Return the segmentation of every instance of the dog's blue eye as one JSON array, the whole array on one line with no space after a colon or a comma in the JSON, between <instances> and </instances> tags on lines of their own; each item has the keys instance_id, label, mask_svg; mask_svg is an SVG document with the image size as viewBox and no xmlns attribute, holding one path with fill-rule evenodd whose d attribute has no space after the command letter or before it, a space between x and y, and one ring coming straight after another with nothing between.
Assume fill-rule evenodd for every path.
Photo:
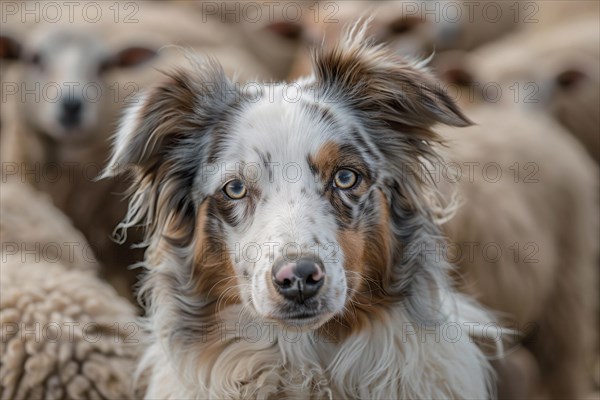
<instances>
[{"instance_id":1,"label":"dog's blue eye","mask_svg":"<svg viewBox=\"0 0 600 400\"><path fill-rule=\"evenodd\" d=\"M346 169L341 169L336 172L334 179L334 183L336 187L345 190L350 189L355 186L358 180L358 175L354 172L350 170Z\"/></svg>"},{"instance_id":2,"label":"dog's blue eye","mask_svg":"<svg viewBox=\"0 0 600 400\"><path fill-rule=\"evenodd\" d=\"M243 198L247 195L247 190L245 185L240 179L235 179L230 181L224 186L223 190L226 195L230 198L234 200L238 200Z\"/></svg>"}]
</instances>

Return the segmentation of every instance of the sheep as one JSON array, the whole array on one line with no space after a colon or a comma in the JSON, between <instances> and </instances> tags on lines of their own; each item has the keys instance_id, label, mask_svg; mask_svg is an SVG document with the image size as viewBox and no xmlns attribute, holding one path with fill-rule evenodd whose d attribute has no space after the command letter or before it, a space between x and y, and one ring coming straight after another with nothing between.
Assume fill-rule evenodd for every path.
<instances>
[{"instance_id":1,"label":"sheep","mask_svg":"<svg viewBox=\"0 0 600 400\"><path fill-rule=\"evenodd\" d=\"M461 291L473 296L501 316L504 324L514 329L521 335L506 350L509 364L514 361L511 356L515 346L519 349L516 365L499 371L501 381L500 390L512 390L516 382L506 379L502 384L502 377L509 377L521 368L529 372L517 373L524 387L518 397L525 398L544 391L553 398L576 398L588 394L593 356L597 353L599 229L598 168L578 142L545 113L491 105L470 109L468 115L477 125L462 129L440 128L440 133L448 145L442 150L446 163L431 171L445 196L457 195L462 204L453 218L442 225L449 242L444 255L458 266L456 282ZM532 354L535 361L523 354L523 349Z\"/></svg>"},{"instance_id":2,"label":"sheep","mask_svg":"<svg viewBox=\"0 0 600 400\"><path fill-rule=\"evenodd\" d=\"M470 54L459 52L447 53L438 57L434 65L442 77L458 91L456 95L463 107L473 107L483 102L504 104L529 110L542 109L551 115L577 137L596 161L600 163L600 136L597 131L600 124L600 60L598 13L565 21L555 26L542 29L531 29L508 36L504 39L481 48Z\"/></svg>"},{"instance_id":3,"label":"sheep","mask_svg":"<svg viewBox=\"0 0 600 400\"><path fill-rule=\"evenodd\" d=\"M126 189L126 180L95 182L95 177L103 166L108 149L108 139L119 104L114 102L108 86L97 74L102 68L127 67L136 65L155 55L153 50L140 47L126 48L112 54L95 34L69 30L57 27L52 29L37 28L23 47L15 46L11 57L22 60L23 67L12 69L6 79L11 85L5 95L8 100L2 111L3 127L1 157L3 164L3 175L8 179L27 181L38 189L50 194L55 205L70 217L77 229L81 230L94 248L99 258L108 266L101 272L124 294L130 291L134 277L125 268L141 259L141 255L115 243L110 235L114 227L125 214L126 208L118 195ZM34 89L28 96L25 91ZM94 96L103 93L99 99Z\"/></svg>"},{"instance_id":4,"label":"sheep","mask_svg":"<svg viewBox=\"0 0 600 400\"><path fill-rule=\"evenodd\" d=\"M285 0L276 2L252 2L224 1L215 2L209 1L201 2L179 1L173 2L178 6L184 7L191 13L195 14L198 22L205 26L207 32L232 30L236 32L226 44L228 51L219 51L218 57L221 62L225 61L226 70L231 56L238 58L242 56L245 62L237 64L244 66L243 70L247 70L249 58L253 58L263 69L266 74L262 73L256 76L250 76L251 79L271 80L278 81L285 79L289 74L296 60L297 54L304 47L303 25L300 21L308 15L315 15L316 7L324 8L316 3Z\"/></svg>"},{"instance_id":5,"label":"sheep","mask_svg":"<svg viewBox=\"0 0 600 400\"><path fill-rule=\"evenodd\" d=\"M554 1L538 0L533 3L529 3L526 5L531 17L526 19L530 22L524 26L528 29L536 30L545 29L554 29L555 27L572 20L576 20L587 15L591 15L600 16L600 3L595 1L579 0L566 0Z\"/></svg>"},{"instance_id":6,"label":"sheep","mask_svg":"<svg viewBox=\"0 0 600 400\"><path fill-rule=\"evenodd\" d=\"M0 234L2 238L0 277L0 399L26 399L62 398L69 399L133 398L131 391L131 374L137 359L140 337L136 323L136 311L130 303L117 295L114 289L98 278L99 267L83 236L77 232L64 215L52 205L51 200L28 185L17 183L3 183L0 193Z\"/></svg>"},{"instance_id":7,"label":"sheep","mask_svg":"<svg viewBox=\"0 0 600 400\"><path fill-rule=\"evenodd\" d=\"M135 15L137 23L129 25L110 25L104 33L108 41L115 45L122 44L124 36L134 43L139 42L150 44L159 50L159 57L155 58L151 64L152 68L146 68L142 71L130 70L120 71L119 78L126 82L136 82L140 92L144 87L162 78L162 74L154 69L163 70L185 63L185 51L218 59L228 74L239 76L243 80L273 80L284 74L280 69L285 71L289 50L285 48L285 44L275 40L266 32L262 34L263 29L258 23L244 29L236 25L223 23L213 16L203 14L201 4L183 2L190 7L182 7L182 4L173 4L157 2L139 2Z\"/></svg>"},{"instance_id":8,"label":"sheep","mask_svg":"<svg viewBox=\"0 0 600 400\"><path fill-rule=\"evenodd\" d=\"M308 44L319 45L322 41L333 43L339 41L345 27L358 18L371 18L370 28L371 34L375 40L394 47L399 53L424 58L442 50L455 49L469 50L496 39L515 30L521 25L520 12L524 5L517 1L513 2L479 1L475 2L459 1L418 2L401 0L394 1L355 1L318 3L312 7L318 9L320 13L306 12L300 22L302 32L301 36ZM308 52L299 52L289 78L295 78L310 73L310 57Z\"/></svg>"}]
</instances>

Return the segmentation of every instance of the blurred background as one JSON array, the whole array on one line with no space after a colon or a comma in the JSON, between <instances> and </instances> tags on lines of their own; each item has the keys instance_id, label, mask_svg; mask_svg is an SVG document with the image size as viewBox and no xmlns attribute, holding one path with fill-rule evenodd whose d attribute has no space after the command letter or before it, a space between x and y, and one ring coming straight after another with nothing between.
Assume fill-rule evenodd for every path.
<instances>
[{"instance_id":1,"label":"blurred background","mask_svg":"<svg viewBox=\"0 0 600 400\"><path fill-rule=\"evenodd\" d=\"M14 223L41 236L36 243L61 239L59 225L72 223L78 243L86 243L87 264L93 262L96 275L134 305L134 288L139 271L127 267L142 260L142 250L130 248L142 238L134 229L128 237L112 238L113 230L125 215L126 205L121 194L127 190L127 178L95 181L108 158L111 135L121 113L146 87L164 78L161 71L188 63L183 49L217 58L228 74L241 82L293 80L311 74L310 47L335 45L346 26L359 18L371 17L370 33L376 42L388 44L397 52L415 59L430 59L429 66L450 94L468 114L482 106L544 114L576 139L597 165L600 159L600 2L595 0L481 1L282 1L260 2L218 1L1 1L0 64L1 98L0 129L0 160L2 164L2 190L8 194L8 183L27 186L23 193L17 187L2 199L16 204L10 207L13 218L3 217L3 233L16 230ZM45 212L42 221L17 216L32 196L55 207L58 217ZM3 246L4 254L18 257L29 248ZM598 385L598 363L591 372Z\"/></svg>"}]
</instances>

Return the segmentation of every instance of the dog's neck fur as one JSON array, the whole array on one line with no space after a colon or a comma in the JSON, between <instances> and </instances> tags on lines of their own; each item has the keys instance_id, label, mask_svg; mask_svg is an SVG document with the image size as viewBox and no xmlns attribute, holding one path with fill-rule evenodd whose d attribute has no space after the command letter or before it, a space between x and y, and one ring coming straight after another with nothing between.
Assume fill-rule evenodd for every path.
<instances>
[{"instance_id":1,"label":"dog's neck fur","mask_svg":"<svg viewBox=\"0 0 600 400\"><path fill-rule=\"evenodd\" d=\"M162 238L150 243L147 262L152 264L141 291L149 296L148 327L151 332L151 342L138 370L140 385L147 380L146 398L307 398L486 398L493 393L489 363L472 336L478 332L468 327L477 322L479 327L492 321L486 312L449 288L439 289L441 309L439 321L431 324L416 321L409 310L408 301L380 307L372 316L362 312L360 329L345 327L332 335L322 330L305 331L264 320L241 304L224 305L200 304L185 304L196 309L206 308L205 317L194 329L193 324L181 320L181 298L162 283L171 268L181 268L190 261L168 251ZM451 325L460 329L460 339L446 338L444 332ZM334 329L339 322L334 318L330 323Z\"/></svg>"},{"instance_id":2,"label":"dog's neck fur","mask_svg":"<svg viewBox=\"0 0 600 400\"><path fill-rule=\"evenodd\" d=\"M485 398L489 392L489 370L474 367L486 365L485 358L464 330L461 339L453 343L439 338L441 326L427 328L415 323L401 304L381 311L376 319L369 319L369 325L338 342L312 332L301 332L243 314L242 306L230 306L216 316L215 328L211 334L197 338L193 346L176 345L170 341L170 332L175 321L169 321L170 312L163 302L151 319L154 340L140 365L140 374L150 373L150 384L146 394L147 398L278 398L284 395L291 398ZM466 303L455 308L467 306L474 314L466 316L453 315L447 322L481 321L482 316L463 299L457 297L455 301ZM170 301L159 294L155 300Z\"/></svg>"}]
</instances>

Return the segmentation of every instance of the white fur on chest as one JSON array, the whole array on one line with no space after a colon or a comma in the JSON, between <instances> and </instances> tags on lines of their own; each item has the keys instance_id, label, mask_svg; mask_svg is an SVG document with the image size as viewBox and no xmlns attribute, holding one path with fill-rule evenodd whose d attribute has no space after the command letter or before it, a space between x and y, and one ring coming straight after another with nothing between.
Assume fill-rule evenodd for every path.
<instances>
[{"instance_id":1,"label":"white fur on chest","mask_svg":"<svg viewBox=\"0 0 600 400\"><path fill-rule=\"evenodd\" d=\"M489 396L490 370L484 355L470 337L466 328L476 321L484 324L485 315L450 316L446 322L426 328L410 321L404 309L398 306L339 344L313 333L302 333L292 328L284 329L273 323L239 319L238 310L230 308L217 336L202 338L192 351L177 353L164 347L166 343L158 341L152 344L140 367L145 370L150 369L152 375L146 397L150 399L159 398L253 398L261 399L280 398L410 398L485 398ZM450 328L463 327L461 332L454 329L450 335ZM466 302L459 308L472 309Z\"/></svg>"}]
</instances>

